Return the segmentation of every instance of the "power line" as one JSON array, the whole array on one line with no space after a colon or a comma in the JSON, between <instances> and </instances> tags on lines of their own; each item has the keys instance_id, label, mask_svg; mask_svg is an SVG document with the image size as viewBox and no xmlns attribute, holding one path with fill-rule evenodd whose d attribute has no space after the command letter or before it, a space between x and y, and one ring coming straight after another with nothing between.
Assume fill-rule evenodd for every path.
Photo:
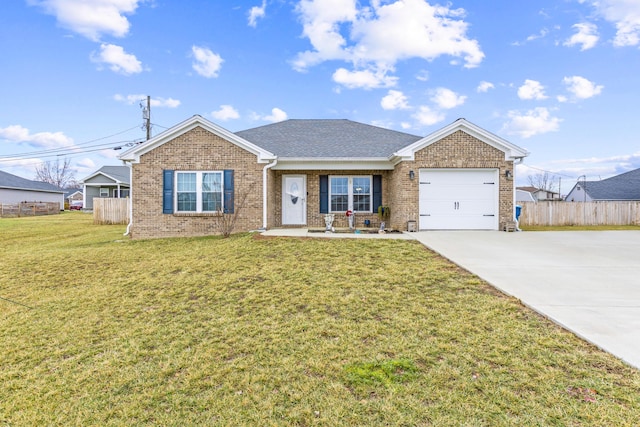
<instances>
[{"instance_id":1,"label":"power line","mask_svg":"<svg viewBox=\"0 0 640 427\"><path fill-rule=\"evenodd\" d=\"M70 146L42 150L38 150L27 152L11 154L6 154L0 155L0 159L5 158L21 158L35 156L40 156L47 157L46 154L53 154L57 152L83 152L83 150L77 150L77 147L83 147L91 143L114 137L138 128L137 124L136 126L110 135L94 139ZM106 142L106 143L92 145L84 148L103 146L108 146L130 142L131 140L126 141Z\"/></svg>"},{"instance_id":2,"label":"power line","mask_svg":"<svg viewBox=\"0 0 640 427\"><path fill-rule=\"evenodd\" d=\"M532 166L526 165L522 165L530 169L532 169L548 173L555 175L562 176L573 179L575 179L580 178L575 176L574 176L556 172L550 171Z\"/></svg>"},{"instance_id":3,"label":"power line","mask_svg":"<svg viewBox=\"0 0 640 427\"><path fill-rule=\"evenodd\" d=\"M106 143L97 144L85 146L81 149L72 146L45 150L35 151L24 153L0 155L0 159L14 159L27 158L35 156L42 157L51 157L64 155L70 153L81 153L89 151L95 151L92 149L101 149L98 147L103 147L102 149L111 148L113 146L121 145L132 142L132 140L123 140L119 141L114 141Z\"/></svg>"}]
</instances>

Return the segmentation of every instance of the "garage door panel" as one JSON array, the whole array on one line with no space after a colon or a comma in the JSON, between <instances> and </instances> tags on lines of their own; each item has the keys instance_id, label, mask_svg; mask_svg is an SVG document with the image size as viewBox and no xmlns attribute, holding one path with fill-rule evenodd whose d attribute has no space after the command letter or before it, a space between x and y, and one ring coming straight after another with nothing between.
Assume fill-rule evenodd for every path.
<instances>
[{"instance_id":1,"label":"garage door panel","mask_svg":"<svg viewBox=\"0 0 640 427\"><path fill-rule=\"evenodd\" d=\"M498 196L497 173L495 169L474 170L464 169L453 169L449 170L420 170L419 206L420 216L419 229L497 229Z\"/></svg>"},{"instance_id":2,"label":"garage door panel","mask_svg":"<svg viewBox=\"0 0 640 427\"><path fill-rule=\"evenodd\" d=\"M460 200L459 202L455 202L446 200L433 200L429 202L429 205L423 210L422 214L431 215L445 214L453 216L468 215L495 215L495 210L493 200Z\"/></svg>"},{"instance_id":3,"label":"garage door panel","mask_svg":"<svg viewBox=\"0 0 640 427\"><path fill-rule=\"evenodd\" d=\"M434 200L452 200L452 198L470 200L485 200L493 197L495 190L494 185L486 184L453 185L447 184L439 185L435 184L423 184L424 190L420 200L425 200L429 199Z\"/></svg>"},{"instance_id":4,"label":"garage door panel","mask_svg":"<svg viewBox=\"0 0 640 427\"><path fill-rule=\"evenodd\" d=\"M489 230L495 229L495 216L486 216L479 217L474 215L470 217L445 215L422 216L421 214L419 224L419 228L422 230L457 230L466 229ZM469 223L473 222L473 228L463 228L460 224Z\"/></svg>"},{"instance_id":5,"label":"garage door panel","mask_svg":"<svg viewBox=\"0 0 640 427\"><path fill-rule=\"evenodd\" d=\"M433 171L425 170L420 170L420 183L429 182L433 184L444 185L450 184L457 185L467 185L470 183L479 183L490 182L495 183L495 175L493 170L489 171L485 170L466 170L461 173L459 168L454 170L440 170L434 173Z\"/></svg>"}]
</instances>

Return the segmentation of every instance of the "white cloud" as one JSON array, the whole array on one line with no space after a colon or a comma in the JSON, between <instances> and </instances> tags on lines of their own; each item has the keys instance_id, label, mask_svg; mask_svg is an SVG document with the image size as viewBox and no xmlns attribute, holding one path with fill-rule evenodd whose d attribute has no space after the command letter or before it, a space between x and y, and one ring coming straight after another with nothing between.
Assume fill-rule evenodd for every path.
<instances>
[{"instance_id":1,"label":"white cloud","mask_svg":"<svg viewBox=\"0 0 640 427\"><path fill-rule=\"evenodd\" d=\"M28 4L40 6L46 13L55 16L59 25L94 41L99 41L102 35L108 35L118 37L124 37L129 32L130 24L125 15L134 13L138 6L143 0L28 0Z\"/></svg>"},{"instance_id":2,"label":"white cloud","mask_svg":"<svg viewBox=\"0 0 640 427\"><path fill-rule=\"evenodd\" d=\"M248 15L248 25L255 28L257 25L257 20L260 18L264 18L266 10L266 0L263 0L261 6L255 6L250 9Z\"/></svg>"},{"instance_id":3,"label":"white cloud","mask_svg":"<svg viewBox=\"0 0 640 427\"><path fill-rule=\"evenodd\" d=\"M140 104L141 102L146 104L147 95L138 94L132 94L124 96L120 94L117 94L113 96L114 101L115 100L129 105ZM172 98L167 98L157 97L155 98L151 98L150 102L152 107L158 107L177 108L181 103L180 101Z\"/></svg>"},{"instance_id":4,"label":"white cloud","mask_svg":"<svg viewBox=\"0 0 640 427\"><path fill-rule=\"evenodd\" d=\"M426 70L420 70L420 72L416 75L416 79L420 81L428 81L429 79L429 72Z\"/></svg>"},{"instance_id":5,"label":"white cloud","mask_svg":"<svg viewBox=\"0 0 640 427\"><path fill-rule=\"evenodd\" d=\"M528 41L532 41L538 39L543 38L547 36L549 32L549 30L545 28L544 28L537 34L535 34L528 36L526 40Z\"/></svg>"},{"instance_id":6,"label":"white cloud","mask_svg":"<svg viewBox=\"0 0 640 427\"><path fill-rule=\"evenodd\" d=\"M445 119L445 115L441 111L433 110L427 106L420 106L417 112L411 116L418 121L420 125L428 126L433 125L442 121Z\"/></svg>"},{"instance_id":7,"label":"white cloud","mask_svg":"<svg viewBox=\"0 0 640 427\"><path fill-rule=\"evenodd\" d=\"M439 108L444 109L451 109L464 104L467 97L459 95L449 89L440 87L435 90L434 94L431 99Z\"/></svg>"},{"instance_id":8,"label":"white cloud","mask_svg":"<svg viewBox=\"0 0 640 427\"><path fill-rule=\"evenodd\" d=\"M602 16L608 21L614 24L616 28L616 35L613 42L614 45L619 47L640 45L640 2L633 0L600 0L598 1L591 1L592 4L599 13Z\"/></svg>"},{"instance_id":9,"label":"white cloud","mask_svg":"<svg viewBox=\"0 0 640 427\"><path fill-rule=\"evenodd\" d=\"M477 41L466 37L468 25L463 19L464 9L452 9L448 6L433 6L424 0L372 1L370 6L361 6L354 0L301 0L296 9L303 26L303 35L309 39L314 49L299 53L292 63L295 70L302 71L326 60L341 60L352 63L356 74L362 70L371 75L378 76L394 69L395 64L399 61L411 58L421 58L429 61L445 55L463 59L465 68L477 67L485 56Z\"/></svg>"},{"instance_id":10,"label":"white cloud","mask_svg":"<svg viewBox=\"0 0 640 427\"><path fill-rule=\"evenodd\" d=\"M493 83L485 81L481 81L476 90L479 93L485 93L489 91L490 89L494 89L495 87L495 85Z\"/></svg>"},{"instance_id":11,"label":"white cloud","mask_svg":"<svg viewBox=\"0 0 640 427\"><path fill-rule=\"evenodd\" d=\"M339 68L334 73L332 77L334 81L350 89L361 88L366 89L383 88L395 86L398 79L397 77L392 77L387 75L385 70L370 70L350 71L344 68Z\"/></svg>"},{"instance_id":12,"label":"white cloud","mask_svg":"<svg viewBox=\"0 0 640 427\"><path fill-rule=\"evenodd\" d=\"M509 121L503 127L503 131L512 135L517 135L523 138L528 138L532 136L549 132L557 131L562 120L556 117L552 117L548 109L543 107L539 107L522 114L518 111L511 111L508 113Z\"/></svg>"},{"instance_id":13,"label":"white cloud","mask_svg":"<svg viewBox=\"0 0 640 427\"><path fill-rule=\"evenodd\" d=\"M404 129L410 129L412 127L410 123L406 122L401 122L400 124L403 130Z\"/></svg>"},{"instance_id":14,"label":"white cloud","mask_svg":"<svg viewBox=\"0 0 640 427\"><path fill-rule=\"evenodd\" d=\"M407 101L407 97L400 91L394 90L389 90L386 96L383 97L381 101L381 105L384 110L406 109L410 108Z\"/></svg>"},{"instance_id":15,"label":"white cloud","mask_svg":"<svg viewBox=\"0 0 640 427\"><path fill-rule=\"evenodd\" d=\"M240 116L238 112L235 108L230 105L221 105L219 110L214 111L211 113L212 117L218 120L225 121L232 119L238 119Z\"/></svg>"},{"instance_id":16,"label":"white cloud","mask_svg":"<svg viewBox=\"0 0 640 427\"><path fill-rule=\"evenodd\" d=\"M598 43L599 38L596 25L591 23L580 23L572 26L573 28L577 29L577 33L573 35L567 40L563 44L566 46L572 46L579 45L581 46L580 50L582 51L587 50L594 47Z\"/></svg>"},{"instance_id":17,"label":"white cloud","mask_svg":"<svg viewBox=\"0 0 640 427\"><path fill-rule=\"evenodd\" d=\"M262 116L256 113L253 113L251 118L254 120L260 120L274 122L278 122L282 121L287 120L288 116L286 112L276 107L272 109L270 115Z\"/></svg>"},{"instance_id":18,"label":"white cloud","mask_svg":"<svg viewBox=\"0 0 640 427\"><path fill-rule=\"evenodd\" d=\"M192 65L194 70L200 75L207 78L213 78L218 76L221 66L224 61L221 56L213 52L207 48L195 46L192 46L192 54L194 58L194 61Z\"/></svg>"},{"instance_id":19,"label":"white cloud","mask_svg":"<svg viewBox=\"0 0 640 427\"><path fill-rule=\"evenodd\" d=\"M580 99L587 99L597 95L601 93L604 86L600 85L596 85L592 82L585 78L580 76L573 76L569 77L565 77L562 82L567 85L567 89L575 98Z\"/></svg>"},{"instance_id":20,"label":"white cloud","mask_svg":"<svg viewBox=\"0 0 640 427\"><path fill-rule=\"evenodd\" d=\"M526 79L524 85L518 89L518 98L525 100L542 100L548 98L544 93L544 87L537 81Z\"/></svg>"},{"instance_id":21,"label":"white cloud","mask_svg":"<svg viewBox=\"0 0 640 427\"><path fill-rule=\"evenodd\" d=\"M5 128L0 128L0 139L4 139L8 141L15 142L26 143L35 148L46 148L44 149L56 148L73 147L74 145L73 140L65 135L61 132L41 132L33 134L30 133L29 129L25 128L20 125L12 125Z\"/></svg>"},{"instance_id":22,"label":"white cloud","mask_svg":"<svg viewBox=\"0 0 640 427\"><path fill-rule=\"evenodd\" d=\"M93 62L100 64L107 64L111 70L119 74L128 75L139 73L143 71L141 62L132 54L126 53L122 47L117 45L101 43L99 54L95 52L90 57Z\"/></svg>"}]
</instances>

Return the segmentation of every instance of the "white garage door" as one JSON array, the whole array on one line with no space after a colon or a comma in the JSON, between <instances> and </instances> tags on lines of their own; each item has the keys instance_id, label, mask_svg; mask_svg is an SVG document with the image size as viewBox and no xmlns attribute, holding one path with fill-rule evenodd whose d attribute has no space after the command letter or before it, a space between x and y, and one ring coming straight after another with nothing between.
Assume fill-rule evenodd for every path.
<instances>
[{"instance_id":1,"label":"white garage door","mask_svg":"<svg viewBox=\"0 0 640 427\"><path fill-rule=\"evenodd\" d=\"M422 169L419 174L419 229L424 230L449 229L471 229L498 230L498 171L494 169Z\"/></svg>"}]
</instances>

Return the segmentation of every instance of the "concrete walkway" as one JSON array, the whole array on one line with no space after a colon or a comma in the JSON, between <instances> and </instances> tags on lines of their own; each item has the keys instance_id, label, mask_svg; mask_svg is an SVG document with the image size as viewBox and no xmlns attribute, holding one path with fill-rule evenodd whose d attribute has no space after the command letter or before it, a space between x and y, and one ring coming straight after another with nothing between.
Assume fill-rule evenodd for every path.
<instances>
[{"instance_id":1,"label":"concrete walkway","mask_svg":"<svg viewBox=\"0 0 640 427\"><path fill-rule=\"evenodd\" d=\"M490 231L434 231L411 233L365 234L330 234L311 232L305 229L278 229L265 231L263 235L334 238L389 238L414 239L488 282L505 293L519 299L522 303L595 345L640 369L640 231L517 232L513 233Z\"/></svg>"},{"instance_id":2,"label":"concrete walkway","mask_svg":"<svg viewBox=\"0 0 640 427\"><path fill-rule=\"evenodd\" d=\"M640 231L520 232L513 233L473 231L435 232L416 232L415 237L426 246L487 281L500 290L520 300L526 305L602 349L618 357L636 368L640 368Z\"/></svg>"}]
</instances>

